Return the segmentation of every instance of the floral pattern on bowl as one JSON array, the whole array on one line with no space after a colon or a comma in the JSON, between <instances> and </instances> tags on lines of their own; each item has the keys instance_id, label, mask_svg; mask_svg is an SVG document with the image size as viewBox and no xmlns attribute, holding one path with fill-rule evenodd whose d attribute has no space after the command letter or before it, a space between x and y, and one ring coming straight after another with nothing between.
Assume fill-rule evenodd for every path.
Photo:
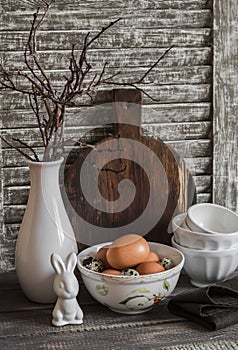
<instances>
[{"instance_id":1,"label":"floral pattern on bowl","mask_svg":"<svg viewBox=\"0 0 238 350\"><path fill-rule=\"evenodd\" d=\"M151 309L163 299L172 293L176 285L182 268L184 264L184 255L176 249L172 247L149 241L150 249L156 253L161 257L169 257L174 262L175 266L168 270L158 273L147 275L134 276L112 275L107 275L86 269L82 264L82 260L86 256L95 254L101 247L110 243L110 242L87 248L78 255L78 268L80 271L84 284L91 295L99 302L114 311L127 314L134 314L146 312Z\"/></svg>"},{"instance_id":2,"label":"floral pattern on bowl","mask_svg":"<svg viewBox=\"0 0 238 350\"><path fill-rule=\"evenodd\" d=\"M126 308L134 310L138 310L142 309L151 308L151 306L158 304L165 296L165 294L160 292L156 294L152 293L151 291L146 288L141 287L135 290L130 293L123 301L119 302L119 304L125 305ZM167 291L169 291L170 285L169 281L165 280L163 284L163 288Z\"/></svg>"}]
</instances>

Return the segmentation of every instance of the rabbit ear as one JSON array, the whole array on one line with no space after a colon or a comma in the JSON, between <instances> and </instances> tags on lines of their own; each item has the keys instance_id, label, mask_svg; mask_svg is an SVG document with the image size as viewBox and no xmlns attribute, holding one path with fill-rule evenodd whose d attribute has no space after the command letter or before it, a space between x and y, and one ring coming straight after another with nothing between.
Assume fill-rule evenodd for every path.
<instances>
[{"instance_id":1,"label":"rabbit ear","mask_svg":"<svg viewBox=\"0 0 238 350\"><path fill-rule=\"evenodd\" d=\"M54 253L51 256L51 263L56 273L60 274L61 273L65 271L66 270L65 267L64 263L62 259L58 254Z\"/></svg>"},{"instance_id":2,"label":"rabbit ear","mask_svg":"<svg viewBox=\"0 0 238 350\"><path fill-rule=\"evenodd\" d=\"M69 254L66 259L66 270L69 271L74 271L77 261L77 257L75 252L73 252Z\"/></svg>"}]
</instances>

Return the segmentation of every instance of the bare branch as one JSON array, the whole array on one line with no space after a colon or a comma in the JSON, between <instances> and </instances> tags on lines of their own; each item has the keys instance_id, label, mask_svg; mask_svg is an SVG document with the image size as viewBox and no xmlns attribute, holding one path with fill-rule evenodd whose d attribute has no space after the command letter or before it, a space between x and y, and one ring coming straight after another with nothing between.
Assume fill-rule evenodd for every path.
<instances>
[{"instance_id":1,"label":"bare branch","mask_svg":"<svg viewBox=\"0 0 238 350\"><path fill-rule=\"evenodd\" d=\"M145 79L171 49L171 47L164 52L159 58L137 81L121 82L117 82L113 79L120 74L120 71L104 78L107 66L107 61L103 66L100 72L96 73L91 77L89 73L92 67L87 58L88 51L92 44L102 36L106 31L117 23L121 18L111 22L90 38L90 31L85 35L82 49L77 56L75 52L75 45L72 45L69 61L68 72L67 76L63 75L64 81L60 90L55 89L52 79L48 75L45 70L44 64L41 63L37 54L37 34L39 29L48 13L50 7L54 2L54 0L39 0L44 5L43 13L38 6L34 14L24 52L24 61L27 72L23 71L19 71L11 73L2 66L0 66L1 85L0 89L7 89L28 95L30 106L37 120L38 127L45 150L44 159L49 160L58 155L58 150L64 146L63 133L66 107L84 107L93 105L93 98L91 94L99 85L104 84L119 86L132 87L140 91L154 101L157 101L152 97L139 85L146 84ZM34 155L36 161L40 161L34 150L24 142L18 139L12 139L27 147ZM32 158L26 154L17 147L13 146L7 141L4 141L10 146L16 149L27 158L32 160ZM92 103L80 103L79 99L87 95L90 99ZM29 89L25 87L25 82L32 87ZM105 172L113 170L105 168ZM85 83L89 75L89 82ZM25 79L18 79L20 77ZM124 169L117 172L124 171Z\"/></svg>"},{"instance_id":2,"label":"bare branch","mask_svg":"<svg viewBox=\"0 0 238 350\"><path fill-rule=\"evenodd\" d=\"M26 143L22 141L18 138L12 138L12 140L17 142L29 149L33 154L35 158L35 160L39 162L40 161L36 153L33 148Z\"/></svg>"},{"instance_id":3,"label":"bare branch","mask_svg":"<svg viewBox=\"0 0 238 350\"><path fill-rule=\"evenodd\" d=\"M148 94L145 90L141 88L136 85L137 83L138 82L134 83L130 83L116 82L109 81L105 80L106 81L102 80L101 83L110 85L119 86L132 87L138 90L139 91L143 92L142 93L153 101L159 101L159 100L155 98Z\"/></svg>"},{"instance_id":4,"label":"bare branch","mask_svg":"<svg viewBox=\"0 0 238 350\"><path fill-rule=\"evenodd\" d=\"M55 96L54 90L48 77L45 72L43 68L39 63L35 55L35 54L33 55L34 61L37 67L40 71L44 79L46 80L47 84L48 85L43 84L45 85L42 84L44 82L41 80L40 79L41 85L43 85L45 88L49 93L50 94L56 99L56 94Z\"/></svg>"},{"instance_id":5,"label":"bare branch","mask_svg":"<svg viewBox=\"0 0 238 350\"><path fill-rule=\"evenodd\" d=\"M136 83L137 84L139 84L143 82L143 81L146 77L159 63L167 54L174 46L173 44L172 46L167 49L159 58L146 72Z\"/></svg>"},{"instance_id":6,"label":"bare branch","mask_svg":"<svg viewBox=\"0 0 238 350\"><path fill-rule=\"evenodd\" d=\"M72 84L73 83L75 78L75 74L77 73L75 69L77 66L77 65L74 53L74 45L72 45L71 51L71 55L69 68L71 76L68 78L65 76L64 76L67 82L65 84L61 94L59 100L61 100L68 94L69 90L73 91Z\"/></svg>"},{"instance_id":7,"label":"bare branch","mask_svg":"<svg viewBox=\"0 0 238 350\"><path fill-rule=\"evenodd\" d=\"M89 91L85 90L85 93L91 100L93 103L93 99Z\"/></svg>"},{"instance_id":8,"label":"bare branch","mask_svg":"<svg viewBox=\"0 0 238 350\"><path fill-rule=\"evenodd\" d=\"M39 12L40 8L39 7L34 15L34 17L32 25L32 30L30 31L30 35L28 41L29 44L31 40L33 44L33 47L31 53L35 53L36 51L36 34L39 27L40 27L48 13L49 9L54 2L54 0L51 0L49 3L45 1L44 2L45 6L46 4L46 9L37 23L36 22Z\"/></svg>"},{"instance_id":9,"label":"bare branch","mask_svg":"<svg viewBox=\"0 0 238 350\"><path fill-rule=\"evenodd\" d=\"M94 84L94 83L98 74L96 72L93 78L89 84L87 88L87 91L91 91L91 88L97 85Z\"/></svg>"},{"instance_id":10,"label":"bare branch","mask_svg":"<svg viewBox=\"0 0 238 350\"><path fill-rule=\"evenodd\" d=\"M34 93L33 100L32 99L30 95L29 98L30 105L37 119L38 127L40 132L44 147L46 147L46 143L44 135L44 130L43 132L42 124L40 118L40 114L38 102L36 93L35 95ZM34 101L35 105L34 107L33 102L33 101Z\"/></svg>"},{"instance_id":11,"label":"bare branch","mask_svg":"<svg viewBox=\"0 0 238 350\"><path fill-rule=\"evenodd\" d=\"M118 18L117 20L113 21L107 25L108 26L102 28L100 32L91 39L87 44L87 48L95 41L107 30L121 20L123 18Z\"/></svg>"},{"instance_id":12,"label":"bare branch","mask_svg":"<svg viewBox=\"0 0 238 350\"><path fill-rule=\"evenodd\" d=\"M106 79L101 79L101 83L105 84L118 86L133 87L138 90L142 92L142 93L153 101L158 101L158 99L153 98L151 95L146 92L143 88L137 86L140 84L144 83L143 81L148 75L159 63L165 56L174 46L173 44L172 46L167 49L159 58L145 73L139 80L130 82L118 82L112 81L111 82L110 77Z\"/></svg>"},{"instance_id":13,"label":"bare branch","mask_svg":"<svg viewBox=\"0 0 238 350\"><path fill-rule=\"evenodd\" d=\"M35 159L31 157L26 153L24 152L19 148L13 145L4 138L1 135L0 137L10 148L11 148L16 150L26 158L29 160L33 161L37 161Z\"/></svg>"},{"instance_id":14,"label":"bare branch","mask_svg":"<svg viewBox=\"0 0 238 350\"><path fill-rule=\"evenodd\" d=\"M119 72L117 72L114 74L108 77L103 79L104 83L105 82L112 79L117 76L121 74L120 70Z\"/></svg>"},{"instance_id":15,"label":"bare branch","mask_svg":"<svg viewBox=\"0 0 238 350\"><path fill-rule=\"evenodd\" d=\"M94 85L94 87L98 86L100 83L105 72L106 67L108 64L109 63L105 62L102 70L97 81Z\"/></svg>"},{"instance_id":16,"label":"bare branch","mask_svg":"<svg viewBox=\"0 0 238 350\"><path fill-rule=\"evenodd\" d=\"M42 94L45 94L43 90L44 88L49 95L56 99L56 97L50 81L43 68L39 62L36 55L37 51L36 46L36 34L38 29L43 22L48 12L50 7L55 0L51 0L48 4L45 0L44 3L46 8L41 17L37 22L38 17L40 8L39 7L33 16L33 20L24 53L25 64L30 71L34 79L30 78L29 75L25 75L27 79L31 80L31 83L36 86L36 88L42 92ZM29 57L31 57L36 66L39 70L43 78L42 80L35 71L35 68L31 65L29 61ZM45 85L44 79L47 81ZM38 81L38 83L35 82ZM39 84L37 84L40 83L40 87Z\"/></svg>"}]
</instances>

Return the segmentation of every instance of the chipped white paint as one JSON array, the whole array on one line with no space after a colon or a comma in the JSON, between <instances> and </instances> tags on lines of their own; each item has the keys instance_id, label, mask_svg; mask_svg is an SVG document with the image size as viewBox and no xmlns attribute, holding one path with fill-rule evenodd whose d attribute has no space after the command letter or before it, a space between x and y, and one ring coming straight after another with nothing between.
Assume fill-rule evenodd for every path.
<instances>
[{"instance_id":1,"label":"chipped white paint","mask_svg":"<svg viewBox=\"0 0 238 350\"><path fill-rule=\"evenodd\" d=\"M137 79L171 44L176 45L161 62L159 67L148 76L147 81L151 83L145 90L159 99L158 104L144 97L143 116L143 126L147 134L164 139L167 144L175 148L185 159L194 177L198 192L198 202L211 201L212 151L211 131L212 127L211 106L212 84L211 15L211 2L207 0L137 0L101 0L63 0L56 1L48 22L45 22L39 35L39 47L41 59L45 62L45 70L54 77L56 87L60 82L60 76L65 69L70 52L71 44L76 43L80 47L83 35L90 29L94 32L98 31L102 26L119 17L123 17L122 21L105 33L89 52L89 59L95 69L100 69L105 61L109 62L109 74L119 70L123 71L121 79ZM25 208L29 189L29 173L22 156L14 150L3 147L1 176L3 191L3 199L0 203L3 207L1 211L3 227L0 233L0 271L10 270L14 268L14 259L15 241ZM27 34L27 27L26 23L30 23L37 1L20 1L0 0L3 13L0 30L0 36L2 47L2 62L13 69L22 69L22 56ZM18 94L1 92L0 97L2 128L1 132L5 137L19 136L26 141L30 140L40 150L40 140L37 134L35 121L26 99ZM94 117L91 108L85 109L69 109L67 116L67 132L69 137L78 135L87 129L87 125L94 126L105 123L109 119L105 109L100 121ZM110 94L100 95L100 101L109 102ZM106 130L99 129L96 136L99 138L106 134ZM88 134L90 140L93 135Z\"/></svg>"},{"instance_id":2,"label":"chipped white paint","mask_svg":"<svg viewBox=\"0 0 238 350\"><path fill-rule=\"evenodd\" d=\"M218 203L238 212L238 86L237 82L238 78L238 25L238 21L237 17L238 5L236 1L228 0L226 1L218 0L214 2L214 84L213 88L214 92L214 141L213 164L214 179L213 188L214 202Z\"/></svg>"}]
</instances>

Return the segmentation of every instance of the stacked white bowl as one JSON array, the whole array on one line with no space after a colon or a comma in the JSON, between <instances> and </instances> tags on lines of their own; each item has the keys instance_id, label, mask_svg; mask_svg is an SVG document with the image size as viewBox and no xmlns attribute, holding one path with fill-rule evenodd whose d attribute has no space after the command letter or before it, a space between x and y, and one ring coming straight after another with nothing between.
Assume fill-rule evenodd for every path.
<instances>
[{"instance_id":1,"label":"stacked white bowl","mask_svg":"<svg viewBox=\"0 0 238 350\"><path fill-rule=\"evenodd\" d=\"M227 208L216 204L206 203L192 205L186 213L179 214L173 218L172 224L174 235L172 238L172 245L183 253L185 257L184 269L189 276L192 284L198 287L203 287L207 285L225 280L235 271L238 265L238 215Z\"/></svg>"}]
</instances>

